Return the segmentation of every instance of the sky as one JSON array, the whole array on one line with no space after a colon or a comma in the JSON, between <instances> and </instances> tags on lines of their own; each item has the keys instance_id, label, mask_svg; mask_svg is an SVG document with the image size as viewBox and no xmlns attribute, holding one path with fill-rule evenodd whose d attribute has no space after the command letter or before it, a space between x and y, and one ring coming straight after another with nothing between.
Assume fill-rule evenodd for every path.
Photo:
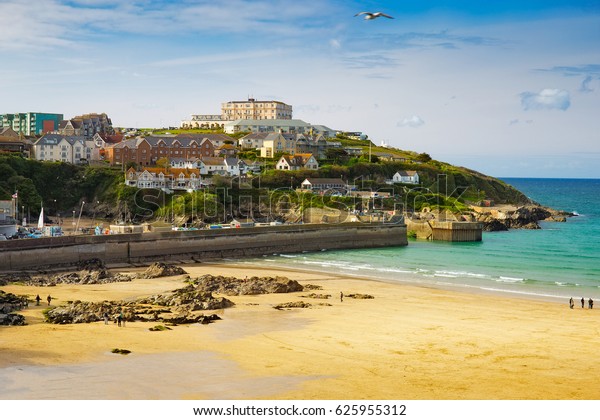
<instances>
[{"instance_id":1,"label":"sky","mask_svg":"<svg viewBox=\"0 0 600 420\"><path fill-rule=\"evenodd\" d=\"M280 0L1 0L0 5L0 114L22 112L62 113L67 118L91 112L107 112L116 127L175 127L193 114L219 114L222 102L248 99L281 101L293 106L293 117L337 130L363 132L377 145L384 143L401 149L428 153L435 159L466 167L497 177L539 177L600 178L600 0L415 0L377 1L321 0L286 1ZM363 11L380 11L394 17L366 20L356 14Z\"/></svg>"}]
</instances>

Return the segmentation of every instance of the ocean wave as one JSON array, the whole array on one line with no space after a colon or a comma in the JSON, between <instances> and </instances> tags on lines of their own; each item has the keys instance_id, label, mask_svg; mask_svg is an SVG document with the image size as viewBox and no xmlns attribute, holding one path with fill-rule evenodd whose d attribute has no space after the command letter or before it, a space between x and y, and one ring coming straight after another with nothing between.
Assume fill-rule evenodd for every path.
<instances>
[{"instance_id":1,"label":"ocean wave","mask_svg":"<svg viewBox=\"0 0 600 420\"><path fill-rule=\"evenodd\" d=\"M296 258L299 256L295 255L279 254L280 257L289 258Z\"/></svg>"},{"instance_id":2,"label":"ocean wave","mask_svg":"<svg viewBox=\"0 0 600 420\"><path fill-rule=\"evenodd\" d=\"M581 284L576 283L564 282L555 281L554 284L560 287L581 287Z\"/></svg>"},{"instance_id":3,"label":"ocean wave","mask_svg":"<svg viewBox=\"0 0 600 420\"><path fill-rule=\"evenodd\" d=\"M416 271L406 269L386 268L377 268L374 270L378 272L391 273L414 274L415 272ZM365 267L366 269L372 267Z\"/></svg>"},{"instance_id":4,"label":"ocean wave","mask_svg":"<svg viewBox=\"0 0 600 420\"><path fill-rule=\"evenodd\" d=\"M459 276L445 272L436 272L432 275L435 277L455 278L459 278L457 277Z\"/></svg>"},{"instance_id":5,"label":"ocean wave","mask_svg":"<svg viewBox=\"0 0 600 420\"><path fill-rule=\"evenodd\" d=\"M509 277L505 276L501 276L497 279L496 280L497 282L514 283L523 283L525 279L521 278Z\"/></svg>"}]
</instances>

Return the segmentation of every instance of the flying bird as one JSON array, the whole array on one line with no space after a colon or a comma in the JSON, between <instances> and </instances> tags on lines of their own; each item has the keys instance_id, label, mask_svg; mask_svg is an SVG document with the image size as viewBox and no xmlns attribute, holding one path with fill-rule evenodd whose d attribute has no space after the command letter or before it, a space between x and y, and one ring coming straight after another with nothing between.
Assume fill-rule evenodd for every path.
<instances>
[{"instance_id":1,"label":"flying bird","mask_svg":"<svg viewBox=\"0 0 600 420\"><path fill-rule=\"evenodd\" d=\"M388 15L381 12L360 12L353 16L365 15L364 18L366 20L372 20L381 17L385 17L390 19L394 19L393 17Z\"/></svg>"}]
</instances>

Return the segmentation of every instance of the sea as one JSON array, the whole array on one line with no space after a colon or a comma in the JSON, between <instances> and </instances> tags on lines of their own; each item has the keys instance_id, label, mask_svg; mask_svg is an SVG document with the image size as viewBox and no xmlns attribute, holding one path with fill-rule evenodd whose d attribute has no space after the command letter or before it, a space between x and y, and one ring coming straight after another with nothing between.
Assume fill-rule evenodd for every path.
<instances>
[{"instance_id":1,"label":"sea","mask_svg":"<svg viewBox=\"0 0 600 420\"><path fill-rule=\"evenodd\" d=\"M436 288L500 294L518 297L567 302L571 296L577 302L583 297L587 301L590 297L600 306L600 179L560 179L502 178L507 182L541 205L574 213L566 222L541 222L541 230L516 229L502 232L484 232L482 242L455 243L409 240L409 246L371 249L323 251L319 252L270 255L244 261L239 264L264 265L323 272Z\"/></svg>"}]
</instances>

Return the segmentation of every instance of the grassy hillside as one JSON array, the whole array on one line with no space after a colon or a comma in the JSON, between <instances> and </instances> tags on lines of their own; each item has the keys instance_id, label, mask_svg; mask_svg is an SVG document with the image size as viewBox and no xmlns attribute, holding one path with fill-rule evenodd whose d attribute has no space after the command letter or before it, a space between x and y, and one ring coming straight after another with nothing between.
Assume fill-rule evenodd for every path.
<instances>
[{"instance_id":1,"label":"grassy hillside","mask_svg":"<svg viewBox=\"0 0 600 420\"><path fill-rule=\"evenodd\" d=\"M366 153L360 157L352 157L339 153L332 153L319 170L279 171L270 169L253 178L245 189L219 176L213 178L215 186L209 191L200 191L193 194L181 193L167 195L157 190L141 190L125 186L122 169L118 168L70 165L65 163L34 161L11 155L0 155L0 200L10 200L13 193L18 191L20 207L32 215L37 215L43 202L47 215L69 215L74 210L79 211L83 202L83 213L118 219L122 218L135 219L172 218L175 213L183 218L192 213L206 213L208 221L230 216L243 215L244 199L250 196L256 211L261 211L265 197L273 203L301 208L329 206L338 207L348 206L355 201L341 197L314 200L302 195L289 195L289 187L298 188L301 182L307 177L341 178L363 190L389 192L393 198L381 204L392 209L399 203L411 209L435 205L459 210L467 203L477 203L485 198L500 203L523 204L529 202L525 195L502 181L468 169L433 160L427 154L373 146L368 140L356 140L341 138L343 145L360 146ZM416 170L420 175L421 185L389 185L385 183L399 170ZM381 153L403 159L401 162L379 159L374 153Z\"/></svg>"}]
</instances>

